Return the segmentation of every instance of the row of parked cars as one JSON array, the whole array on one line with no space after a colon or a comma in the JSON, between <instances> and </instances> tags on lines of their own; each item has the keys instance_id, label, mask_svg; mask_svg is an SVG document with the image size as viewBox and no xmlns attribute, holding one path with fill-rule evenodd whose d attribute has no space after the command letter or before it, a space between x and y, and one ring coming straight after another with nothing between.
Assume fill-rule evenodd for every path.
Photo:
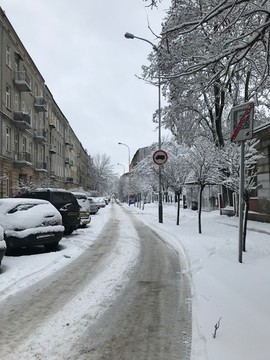
<instances>
[{"instance_id":1,"label":"row of parked cars","mask_svg":"<svg viewBox=\"0 0 270 360\"><path fill-rule=\"evenodd\" d=\"M103 199L90 197L86 194L82 192L72 192L60 189L54 189L50 188L46 189L42 188L26 192L13 198L6 198L0 199L0 265L5 252L16 248L29 247L36 245L44 245L46 249L51 250L56 249L63 235L69 235L75 230L80 227L86 227L91 221L91 216L97 213L100 207L106 206L106 201Z\"/></svg>"}]
</instances>

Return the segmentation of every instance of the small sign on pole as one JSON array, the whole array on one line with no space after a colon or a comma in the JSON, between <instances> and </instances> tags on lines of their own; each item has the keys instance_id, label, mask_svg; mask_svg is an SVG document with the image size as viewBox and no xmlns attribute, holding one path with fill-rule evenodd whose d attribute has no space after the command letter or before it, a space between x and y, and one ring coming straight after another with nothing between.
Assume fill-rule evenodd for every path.
<instances>
[{"instance_id":1,"label":"small sign on pole","mask_svg":"<svg viewBox=\"0 0 270 360\"><path fill-rule=\"evenodd\" d=\"M245 140L253 138L253 128L254 106L254 102L247 102L236 106L231 109L231 142L240 142L241 146L240 165L239 190L239 255L238 259L240 263L242 263L243 241L243 215L244 205L243 201L244 183L244 172Z\"/></svg>"},{"instance_id":2,"label":"small sign on pole","mask_svg":"<svg viewBox=\"0 0 270 360\"><path fill-rule=\"evenodd\" d=\"M236 106L231 109L231 141L236 142L247 140L252 138L253 134L253 128L254 106L254 102L247 102Z\"/></svg>"},{"instance_id":3,"label":"small sign on pole","mask_svg":"<svg viewBox=\"0 0 270 360\"><path fill-rule=\"evenodd\" d=\"M160 149L156 151L155 151L153 155L153 160L155 164L160 165L164 165L166 162L168 158L168 155L164 150Z\"/></svg>"}]
</instances>

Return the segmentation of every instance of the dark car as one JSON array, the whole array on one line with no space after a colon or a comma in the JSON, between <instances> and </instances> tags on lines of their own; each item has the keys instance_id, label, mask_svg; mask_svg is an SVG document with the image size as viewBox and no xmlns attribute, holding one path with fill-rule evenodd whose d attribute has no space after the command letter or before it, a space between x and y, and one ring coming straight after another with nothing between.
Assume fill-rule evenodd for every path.
<instances>
[{"instance_id":1,"label":"dark car","mask_svg":"<svg viewBox=\"0 0 270 360\"><path fill-rule=\"evenodd\" d=\"M1 263L6 251L6 242L4 240L4 232L2 227L0 225L0 265L1 267Z\"/></svg>"},{"instance_id":2,"label":"dark car","mask_svg":"<svg viewBox=\"0 0 270 360\"><path fill-rule=\"evenodd\" d=\"M43 245L50 250L57 248L59 242L62 238L64 230L61 215L57 209L48 201L38 199L20 198L4 198L0 200L0 222L4 231L4 237L8 251L15 248L31 247L37 245Z\"/></svg>"},{"instance_id":3,"label":"dark car","mask_svg":"<svg viewBox=\"0 0 270 360\"><path fill-rule=\"evenodd\" d=\"M42 189L37 189L29 191L25 193L18 195L18 197L41 199L49 201L59 211L62 216L62 222L65 229L64 234L69 235L80 226L80 207L75 196L71 192L64 190L60 189L48 188L50 189L44 188L40 188Z\"/></svg>"}]
</instances>

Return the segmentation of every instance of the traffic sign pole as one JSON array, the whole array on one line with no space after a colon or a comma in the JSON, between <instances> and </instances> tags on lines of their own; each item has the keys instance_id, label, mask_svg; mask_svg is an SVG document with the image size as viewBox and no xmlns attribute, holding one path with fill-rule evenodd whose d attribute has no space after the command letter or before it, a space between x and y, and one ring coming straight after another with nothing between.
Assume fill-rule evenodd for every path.
<instances>
[{"instance_id":1,"label":"traffic sign pole","mask_svg":"<svg viewBox=\"0 0 270 360\"><path fill-rule=\"evenodd\" d=\"M239 190L239 202L238 206L239 216L239 254L238 259L240 263L242 263L243 243L243 223L244 201L244 168L245 164L244 160L245 154L245 140L251 139L253 135L253 128L254 106L254 102L250 101L236 106L231 109L231 141L238 142L240 143L241 150L240 155L240 167Z\"/></svg>"},{"instance_id":2,"label":"traffic sign pole","mask_svg":"<svg viewBox=\"0 0 270 360\"><path fill-rule=\"evenodd\" d=\"M168 157L167 153L163 150L159 148L157 151L155 151L153 155L153 162L159 166L158 173L159 180L158 191L158 213L159 223L163 223L163 214L162 197L161 178L161 165L164 165L166 162L168 158Z\"/></svg>"},{"instance_id":3,"label":"traffic sign pole","mask_svg":"<svg viewBox=\"0 0 270 360\"><path fill-rule=\"evenodd\" d=\"M241 147L240 166L240 171L239 190L239 255L238 259L241 264L242 262L243 242L243 214L244 206L243 202L244 184L244 159L245 141L241 141Z\"/></svg>"}]
</instances>

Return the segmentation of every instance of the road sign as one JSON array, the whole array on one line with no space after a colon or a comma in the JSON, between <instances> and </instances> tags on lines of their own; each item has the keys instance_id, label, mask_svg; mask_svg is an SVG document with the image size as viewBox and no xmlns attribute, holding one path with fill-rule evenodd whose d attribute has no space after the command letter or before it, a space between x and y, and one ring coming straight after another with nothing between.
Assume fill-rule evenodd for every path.
<instances>
[{"instance_id":1,"label":"road sign","mask_svg":"<svg viewBox=\"0 0 270 360\"><path fill-rule=\"evenodd\" d=\"M163 150L159 149L160 150L155 151L153 155L153 159L154 163L158 165L162 165L165 164L168 158L168 157L167 153Z\"/></svg>"},{"instance_id":2,"label":"road sign","mask_svg":"<svg viewBox=\"0 0 270 360\"><path fill-rule=\"evenodd\" d=\"M249 139L251 139L253 135L253 127L254 107L254 103L252 102L247 102L236 106L231 109L231 141L237 142L239 141L243 141Z\"/></svg>"}]
</instances>

